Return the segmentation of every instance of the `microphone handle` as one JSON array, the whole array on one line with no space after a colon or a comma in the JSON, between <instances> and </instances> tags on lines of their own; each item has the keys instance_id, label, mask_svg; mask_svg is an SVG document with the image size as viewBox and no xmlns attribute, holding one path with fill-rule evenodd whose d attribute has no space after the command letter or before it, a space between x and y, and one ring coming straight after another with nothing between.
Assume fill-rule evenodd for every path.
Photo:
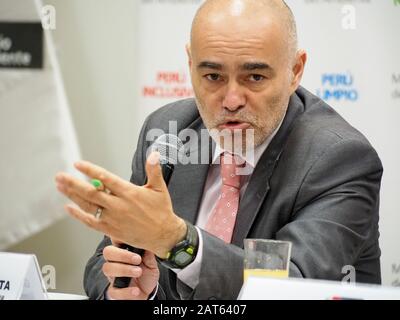
<instances>
[{"instance_id":1,"label":"microphone handle","mask_svg":"<svg viewBox=\"0 0 400 320\"><path fill-rule=\"evenodd\" d=\"M118 288L125 288L129 286L131 279L131 277L116 277L113 284L113 287ZM143 256L144 252L144 250L130 246L126 244L122 244L120 247L120 248L125 249L129 251L140 255Z\"/></svg>"},{"instance_id":2,"label":"microphone handle","mask_svg":"<svg viewBox=\"0 0 400 320\"><path fill-rule=\"evenodd\" d=\"M174 169L174 165L169 163L167 163L162 165L162 174L165 182L168 186L169 181ZM118 288L125 288L129 286L131 279L131 277L116 277L113 284L113 287ZM140 255L143 256L144 252L144 250L130 246L126 244L124 244L120 245L120 249L121 248Z\"/></svg>"}]
</instances>

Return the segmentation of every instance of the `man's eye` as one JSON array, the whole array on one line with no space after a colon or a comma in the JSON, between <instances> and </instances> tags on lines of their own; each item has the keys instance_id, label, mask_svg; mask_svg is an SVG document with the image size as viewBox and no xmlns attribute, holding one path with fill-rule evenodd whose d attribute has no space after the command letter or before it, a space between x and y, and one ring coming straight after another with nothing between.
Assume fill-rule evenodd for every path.
<instances>
[{"instance_id":1,"label":"man's eye","mask_svg":"<svg viewBox=\"0 0 400 320\"><path fill-rule=\"evenodd\" d=\"M211 81L216 81L220 80L220 75L218 74L210 74L206 75L206 78Z\"/></svg>"},{"instance_id":2,"label":"man's eye","mask_svg":"<svg viewBox=\"0 0 400 320\"><path fill-rule=\"evenodd\" d=\"M252 82L259 82L265 79L265 77L261 75L257 74L254 74L249 76L249 80Z\"/></svg>"}]
</instances>

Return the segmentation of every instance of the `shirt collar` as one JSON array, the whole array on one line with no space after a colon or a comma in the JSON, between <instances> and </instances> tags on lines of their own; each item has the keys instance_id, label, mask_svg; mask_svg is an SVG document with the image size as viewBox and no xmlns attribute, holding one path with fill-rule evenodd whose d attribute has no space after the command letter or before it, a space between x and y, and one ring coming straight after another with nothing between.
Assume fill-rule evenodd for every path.
<instances>
[{"instance_id":1,"label":"shirt collar","mask_svg":"<svg viewBox=\"0 0 400 320\"><path fill-rule=\"evenodd\" d=\"M251 152L250 151L249 154L242 155L238 155L241 157L246 161L246 163L255 168L262 155L282 125L283 119L282 119L280 123L273 133L267 138L258 146L254 149L254 153ZM217 161L220 155L226 151L222 148L220 147L219 143L216 143L216 145L213 156L212 163L212 164L219 163Z\"/></svg>"}]
</instances>

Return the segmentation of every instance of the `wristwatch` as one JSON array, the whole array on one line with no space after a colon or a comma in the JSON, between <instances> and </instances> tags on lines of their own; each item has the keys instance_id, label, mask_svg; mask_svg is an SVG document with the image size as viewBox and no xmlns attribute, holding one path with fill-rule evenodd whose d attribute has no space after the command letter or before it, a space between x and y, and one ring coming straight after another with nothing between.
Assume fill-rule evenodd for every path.
<instances>
[{"instance_id":1,"label":"wristwatch","mask_svg":"<svg viewBox=\"0 0 400 320\"><path fill-rule=\"evenodd\" d=\"M177 268L182 269L194 261L198 250L198 234L196 228L191 224L185 221L187 226L187 231L185 239L176 244L168 253L166 259L162 259L157 257L157 260L163 265L168 268Z\"/></svg>"}]
</instances>

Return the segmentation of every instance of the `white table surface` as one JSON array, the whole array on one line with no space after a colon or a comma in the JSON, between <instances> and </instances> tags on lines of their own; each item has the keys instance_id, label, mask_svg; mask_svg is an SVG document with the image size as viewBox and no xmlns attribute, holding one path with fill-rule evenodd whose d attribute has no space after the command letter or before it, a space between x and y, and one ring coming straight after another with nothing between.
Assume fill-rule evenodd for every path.
<instances>
[{"instance_id":1,"label":"white table surface","mask_svg":"<svg viewBox=\"0 0 400 320\"><path fill-rule=\"evenodd\" d=\"M47 295L49 300L88 300L88 297L83 295L70 294L62 293L48 292Z\"/></svg>"}]
</instances>

